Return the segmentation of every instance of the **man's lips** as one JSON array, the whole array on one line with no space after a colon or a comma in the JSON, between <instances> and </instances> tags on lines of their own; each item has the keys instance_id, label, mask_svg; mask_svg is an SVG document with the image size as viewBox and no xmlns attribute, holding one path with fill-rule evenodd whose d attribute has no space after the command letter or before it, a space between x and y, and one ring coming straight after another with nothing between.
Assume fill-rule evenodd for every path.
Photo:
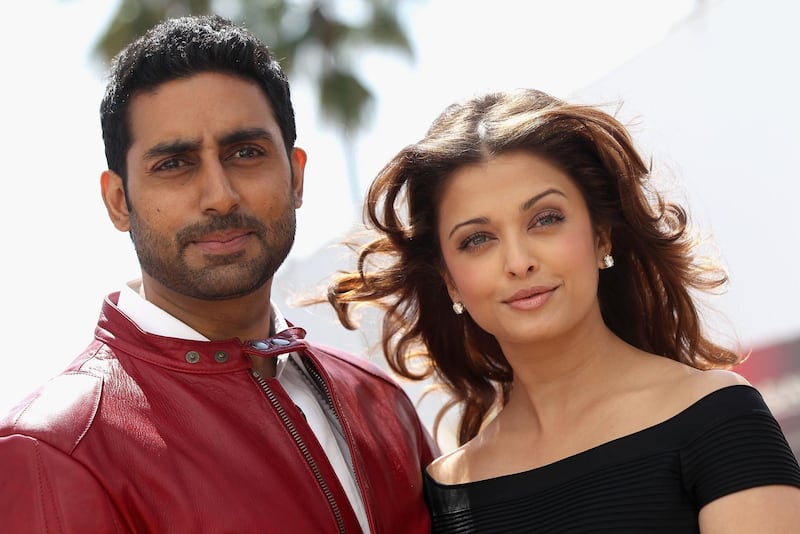
<instances>
[{"instance_id":1,"label":"man's lips","mask_svg":"<svg viewBox=\"0 0 800 534\"><path fill-rule=\"evenodd\" d=\"M214 232L192 240L191 243L197 246L206 253L223 254L235 252L245 246L253 234L250 230L237 230L236 231Z\"/></svg>"}]
</instances>

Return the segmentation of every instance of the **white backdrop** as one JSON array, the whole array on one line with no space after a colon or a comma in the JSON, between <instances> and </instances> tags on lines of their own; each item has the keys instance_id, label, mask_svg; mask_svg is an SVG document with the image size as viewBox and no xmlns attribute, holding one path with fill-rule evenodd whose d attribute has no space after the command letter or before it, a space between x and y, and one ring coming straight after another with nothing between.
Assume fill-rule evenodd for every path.
<instances>
[{"instance_id":1,"label":"white backdrop","mask_svg":"<svg viewBox=\"0 0 800 534\"><path fill-rule=\"evenodd\" d=\"M793 23L800 17L800 9L794 2L730 0L712 2L613 0L526 1L494 0L491 11L462 0L410 1L405 12L418 54L415 62L377 52L359 58L364 72L379 97L372 126L357 139L358 174L362 191L380 166L404 145L419 138L435 115L451 101L485 89L529 86L588 101L622 100L622 115L640 119L635 133L643 146L682 183L700 226L714 235L733 276L729 294L715 302L745 345L779 340L800 333L800 284L794 274L798 258L797 196L800 191L794 155L799 145L796 54L800 44ZM99 174L105 167L97 111L103 88L102 72L86 54L116 4L99 0L37 0L3 6L8 28L0 34L4 79L0 101L2 166L0 222L4 231L2 291L5 350L0 385L0 412L60 369L89 342L102 297L138 274L129 238L111 228L99 197ZM313 95L301 79L293 84L298 118L299 144L309 151L305 204L299 212L297 244L277 279L281 301L313 287L349 261L342 249L330 249L361 217L351 202L338 133L317 120ZM350 334L337 327L325 307L297 310L284 303L286 316L308 326L312 338L364 352L376 329ZM437 406L422 409L427 420Z\"/></svg>"}]
</instances>

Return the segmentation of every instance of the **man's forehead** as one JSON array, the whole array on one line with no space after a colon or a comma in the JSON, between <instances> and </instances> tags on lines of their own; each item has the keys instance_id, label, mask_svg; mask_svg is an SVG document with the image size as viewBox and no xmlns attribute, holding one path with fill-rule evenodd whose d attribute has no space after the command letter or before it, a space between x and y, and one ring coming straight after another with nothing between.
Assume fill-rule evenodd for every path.
<instances>
[{"instance_id":1,"label":"man's forehead","mask_svg":"<svg viewBox=\"0 0 800 534\"><path fill-rule=\"evenodd\" d=\"M146 144L162 143L171 140L176 141L203 140L203 142L219 141L237 136L249 135L282 144L282 134L270 102L257 82L222 73L202 73L193 76L169 81L151 90L137 94L130 100L129 125L132 143L140 141Z\"/></svg>"}]
</instances>

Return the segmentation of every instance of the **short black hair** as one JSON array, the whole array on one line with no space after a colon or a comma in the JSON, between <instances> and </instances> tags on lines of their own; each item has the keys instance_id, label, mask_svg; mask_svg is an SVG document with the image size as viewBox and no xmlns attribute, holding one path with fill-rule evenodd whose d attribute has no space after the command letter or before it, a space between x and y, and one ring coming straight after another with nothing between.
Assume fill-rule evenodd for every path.
<instances>
[{"instance_id":1,"label":"short black hair","mask_svg":"<svg viewBox=\"0 0 800 534\"><path fill-rule=\"evenodd\" d=\"M102 132L108 168L118 174L126 185L126 156L131 144L129 105L134 96L143 91L150 91L167 82L205 72L229 73L258 83L268 98L283 136L287 154L291 151L296 140L296 128L288 81L280 65L267 46L249 30L217 15L200 15L168 19L158 24L124 48L112 61L108 83L100 109Z\"/></svg>"}]
</instances>

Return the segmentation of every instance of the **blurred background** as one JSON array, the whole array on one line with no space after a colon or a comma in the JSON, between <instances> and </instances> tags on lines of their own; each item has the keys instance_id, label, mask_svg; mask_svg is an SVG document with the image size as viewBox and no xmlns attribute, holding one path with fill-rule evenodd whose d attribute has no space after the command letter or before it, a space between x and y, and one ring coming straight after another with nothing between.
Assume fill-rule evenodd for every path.
<instances>
[{"instance_id":1,"label":"blurred background","mask_svg":"<svg viewBox=\"0 0 800 534\"><path fill-rule=\"evenodd\" d=\"M735 342L752 356L738 370L760 388L798 454L800 447L800 282L795 274L800 261L799 172L793 158L800 146L800 75L796 66L800 40L793 22L800 18L800 4L786 0L588 0L475 2L458 0L36 0L3 5L5 27L0 36L0 57L4 71L0 104L2 169L0 222L4 230L2 293L6 346L0 381L0 413L72 360L90 341L102 298L140 274L128 235L117 232L109 222L99 195L99 175L106 167L97 115L109 58L127 42L163 17L213 11L246 24L277 52L291 79L298 125L298 145L309 151L304 204L299 212L296 245L277 277L275 297L290 320L307 328L310 339L348 349L382 365L381 355L373 346L378 338L378 317L365 312L360 332L344 331L326 306L299 307L296 299L320 293L333 271L353 266L352 253L339 244L361 225L361 199L372 177L402 147L419 139L437 114L451 102L485 90L530 86L570 100L606 106L627 124L671 195L688 205L698 232L711 238L732 279L726 293L707 300L707 322L721 341ZM419 411L429 427L443 399L434 395L420 400ZM403 384L415 402L427 384ZM448 428L443 429L443 449L449 449Z\"/></svg>"}]
</instances>

